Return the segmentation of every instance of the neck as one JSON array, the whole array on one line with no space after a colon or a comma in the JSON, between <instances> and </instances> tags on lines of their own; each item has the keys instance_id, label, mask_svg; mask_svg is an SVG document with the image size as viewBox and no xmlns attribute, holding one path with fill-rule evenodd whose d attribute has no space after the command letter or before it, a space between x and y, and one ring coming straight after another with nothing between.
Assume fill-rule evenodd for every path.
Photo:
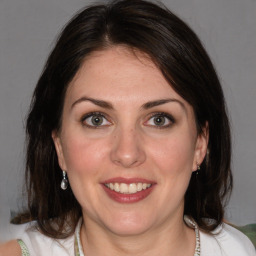
<instances>
[{"instance_id":1,"label":"neck","mask_svg":"<svg viewBox=\"0 0 256 256\"><path fill-rule=\"evenodd\" d=\"M86 256L91 256L102 255L111 256L115 255L122 256L126 256L130 255L137 256L173 255L178 256L189 256L194 254L195 248L195 234L194 230L186 226L182 219L175 219L171 224L164 223L157 228L146 231L141 234L131 235L127 236L114 234L114 233L84 218L85 221L83 222L80 235L81 235L81 242Z\"/></svg>"}]
</instances>

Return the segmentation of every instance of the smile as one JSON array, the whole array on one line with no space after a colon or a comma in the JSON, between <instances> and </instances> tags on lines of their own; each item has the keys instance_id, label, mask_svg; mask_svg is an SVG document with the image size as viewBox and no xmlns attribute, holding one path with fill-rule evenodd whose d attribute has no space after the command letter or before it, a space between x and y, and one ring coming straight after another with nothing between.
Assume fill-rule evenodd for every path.
<instances>
[{"instance_id":1,"label":"smile","mask_svg":"<svg viewBox=\"0 0 256 256\"><path fill-rule=\"evenodd\" d=\"M151 187L153 185L149 183L132 183L128 184L124 183L105 183L107 184L103 184L109 189L122 194L134 194L143 190L145 190Z\"/></svg>"}]
</instances>

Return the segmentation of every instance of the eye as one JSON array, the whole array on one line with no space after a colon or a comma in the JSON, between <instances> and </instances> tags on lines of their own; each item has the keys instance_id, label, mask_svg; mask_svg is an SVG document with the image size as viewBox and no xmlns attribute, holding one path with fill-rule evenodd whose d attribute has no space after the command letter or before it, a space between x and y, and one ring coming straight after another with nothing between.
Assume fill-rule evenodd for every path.
<instances>
[{"instance_id":1,"label":"eye","mask_svg":"<svg viewBox=\"0 0 256 256\"><path fill-rule=\"evenodd\" d=\"M82 123L86 126L92 128L102 127L111 125L111 121L110 123L105 116L101 113L95 112L97 113L90 113L86 115L82 118Z\"/></svg>"},{"instance_id":2,"label":"eye","mask_svg":"<svg viewBox=\"0 0 256 256\"><path fill-rule=\"evenodd\" d=\"M149 126L154 126L158 128L165 128L169 127L174 123L174 119L171 115L164 113L156 113L151 116L145 124Z\"/></svg>"}]
</instances>

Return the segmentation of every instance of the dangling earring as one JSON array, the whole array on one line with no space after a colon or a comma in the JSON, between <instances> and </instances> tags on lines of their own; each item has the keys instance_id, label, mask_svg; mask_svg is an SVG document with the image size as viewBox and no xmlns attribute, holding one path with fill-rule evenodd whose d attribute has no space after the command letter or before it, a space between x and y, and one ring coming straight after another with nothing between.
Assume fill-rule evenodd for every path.
<instances>
[{"instance_id":1,"label":"dangling earring","mask_svg":"<svg viewBox=\"0 0 256 256\"><path fill-rule=\"evenodd\" d=\"M207 149L205 160L206 162L206 166L208 166L209 162L209 157L210 159L209 153L210 155L210 151L211 150Z\"/></svg>"},{"instance_id":2,"label":"dangling earring","mask_svg":"<svg viewBox=\"0 0 256 256\"><path fill-rule=\"evenodd\" d=\"M63 171L63 178L61 182L61 185L60 186L62 190L66 190L68 186L68 182L67 178L66 171Z\"/></svg>"},{"instance_id":3,"label":"dangling earring","mask_svg":"<svg viewBox=\"0 0 256 256\"><path fill-rule=\"evenodd\" d=\"M200 165L197 163L197 164L196 177L199 173L200 169Z\"/></svg>"}]
</instances>

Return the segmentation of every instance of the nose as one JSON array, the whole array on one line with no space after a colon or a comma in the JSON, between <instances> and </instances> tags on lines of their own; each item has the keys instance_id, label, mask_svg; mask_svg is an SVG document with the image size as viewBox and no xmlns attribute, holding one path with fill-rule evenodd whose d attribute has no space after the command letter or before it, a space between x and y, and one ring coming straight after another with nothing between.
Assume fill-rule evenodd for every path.
<instances>
[{"instance_id":1,"label":"nose","mask_svg":"<svg viewBox=\"0 0 256 256\"><path fill-rule=\"evenodd\" d=\"M144 162L146 158L146 155L144 149L143 142L140 135L139 134L135 129L120 129L114 133L112 144L112 147L110 155L111 161L115 163L115 164L126 168L130 168L138 166Z\"/></svg>"}]
</instances>

